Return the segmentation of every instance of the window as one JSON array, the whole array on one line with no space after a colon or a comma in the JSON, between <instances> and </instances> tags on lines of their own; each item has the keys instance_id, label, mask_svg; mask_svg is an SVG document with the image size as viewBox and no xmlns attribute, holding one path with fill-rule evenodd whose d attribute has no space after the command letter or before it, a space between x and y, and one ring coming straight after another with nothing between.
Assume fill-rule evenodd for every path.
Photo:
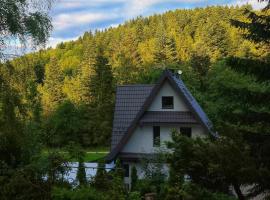
<instances>
[{"instance_id":1,"label":"window","mask_svg":"<svg viewBox=\"0 0 270 200\"><path fill-rule=\"evenodd\" d=\"M153 146L156 147L160 146L160 127L158 126L154 126L153 129Z\"/></svg>"},{"instance_id":2,"label":"window","mask_svg":"<svg viewBox=\"0 0 270 200\"><path fill-rule=\"evenodd\" d=\"M127 164L123 164L124 173L124 177L129 177L129 165Z\"/></svg>"},{"instance_id":3,"label":"window","mask_svg":"<svg viewBox=\"0 0 270 200\"><path fill-rule=\"evenodd\" d=\"M189 127L181 127L180 129L180 133L188 137L191 137L192 133L192 129Z\"/></svg>"},{"instance_id":4,"label":"window","mask_svg":"<svg viewBox=\"0 0 270 200\"><path fill-rule=\"evenodd\" d=\"M173 109L174 107L173 96L162 96L162 109Z\"/></svg>"}]
</instances>

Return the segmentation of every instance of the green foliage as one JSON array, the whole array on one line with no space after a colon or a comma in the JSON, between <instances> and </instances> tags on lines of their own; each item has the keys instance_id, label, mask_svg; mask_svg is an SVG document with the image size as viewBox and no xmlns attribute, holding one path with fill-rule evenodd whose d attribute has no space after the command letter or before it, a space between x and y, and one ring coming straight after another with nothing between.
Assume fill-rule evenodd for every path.
<instances>
[{"instance_id":1,"label":"green foliage","mask_svg":"<svg viewBox=\"0 0 270 200\"><path fill-rule=\"evenodd\" d=\"M247 185L252 183L252 178L257 172L254 160L251 156L251 151L242 138L236 135L235 138L221 137L213 141L209 139L202 139L200 138L192 139L181 135L177 132L173 132L173 142L168 144L171 149L172 147L173 153L170 158L171 175L170 182L171 187L177 188L179 193L182 189L184 176L188 175L192 182L210 191L215 192L228 193L228 189L232 185L237 193L241 185ZM240 189L238 196L241 198L242 194ZM174 193L178 191L170 191Z\"/></svg>"},{"instance_id":2,"label":"green foliage","mask_svg":"<svg viewBox=\"0 0 270 200\"><path fill-rule=\"evenodd\" d=\"M1 54L5 47L9 38L15 37L25 43L26 43L26 40L32 39L35 45L44 44L47 40L49 36L50 32L52 28L51 21L50 17L48 15L51 5L52 0L47 0L40 3L36 3L32 1L22 0L15 0L11 1L7 0L0 0L1 10L0 8L1 22L0 27L1 33L1 37L0 41L1 45L2 45L0 51Z\"/></svg>"},{"instance_id":3,"label":"green foliage","mask_svg":"<svg viewBox=\"0 0 270 200\"><path fill-rule=\"evenodd\" d=\"M1 199L5 200L22 199L30 199L28 200L42 199L46 200L49 199L49 185L45 182L37 171L34 170L30 168L31 166L20 168L20 170L13 170L10 168L6 171L7 173L3 172L2 164L1 166L0 184L1 186L0 191Z\"/></svg>"},{"instance_id":4,"label":"green foliage","mask_svg":"<svg viewBox=\"0 0 270 200\"><path fill-rule=\"evenodd\" d=\"M102 191L106 191L108 188L109 187L108 182L108 177L107 173L105 169L105 163L101 161L98 164L97 172L95 177L94 178L93 183L92 183L95 189Z\"/></svg>"},{"instance_id":5,"label":"green foliage","mask_svg":"<svg viewBox=\"0 0 270 200\"><path fill-rule=\"evenodd\" d=\"M27 197L34 199L50 199L52 186L60 186L53 191L53 199L123 199L127 197L123 184L123 171L118 161L116 171L106 173L104 163L99 164L97 175L89 187L83 186L71 189L63 179L63 175L69 170L66 165L66 155L55 151L40 156L41 143L58 147L66 146L71 140L84 146L109 144L108 139L111 133L114 98L114 84L145 83L155 83L165 67L183 71L182 78L196 98L207 112L221 136L218 140L206 139L191 139L174 135L170 146L174 151L169 161L171 166L168 184L161 169L165 160L151 160L145 164L146 178L137 181L135 191L129 194L130 198L138 199L147 192L155 192L160 199L210 199L231 199L223 194L228 192L228 186L233 186L240 199L244 199L240 186L254 184L250 196L269 190L269 142L268 138L269 132L269 45L266 37L268 13L259 11L248 16L243 12L246 7L238 8L217 6L199 9L170 11L161 15L156 15L145 18L140 17L130 21L121 26L103 31L89 32L76 41L59 44L55 49L50 49L26 55L0 66L0 162L6 174L0 176L0 197L23 199ZM27 24L17 24L16 18L11 17L9 23L14 25L7 34L24 36L28 26L33 29L29 33L35 40L44 41L48 33L39 34L40 30L49 25L45 15L25 14ZM231 19L254 22L244 27L250 30L253 41L264 41L259 45L246 39L242 34L246 30L239 30L230 24ZM85 179L82 161L83 154L75 148L70 148L70 155L80 161L79 182L84 184ZM16 8L28 5L26 1L14 1L14 9L10 14L15 17L20 11ZM186 173L192 178L191 182L184 182ZM228 59L217 62L224 57ZM5 9L7 2L3 1Z\"/></svg>"},{"instance_id":6,"label":"green foliage","mask_svg":"<svg viewBox=\"0 0 270 200\"><path fill-rule=\"evenodd\" d=\"M255 12L248 9L245 10L244 14L246 15L249 20L248 22L236 20L232 20L232 24L235 25L235 26L248 31L245 35L247 38L256 42L270 43L270 27L269 23L270 19L269 14L268 16L267 11L269 11L269 6L270 4L268 2L268 6L263 12L259 14Z\"/></svg>"},{"instance_id":7,"label":"green foliage","mask_svg":"<svg viewBox=\"0 0 270 200\"><path fill-rule=\"evenodd\" d=\"M103 200L105 199L103 194L100 192L91 187L85 187L73 189L73 190L59 187L54 189L52 193L52 199L55 200Z\"/></svg>"},{"instance_id":8,"label":"green foliage","mask_svg":"<svg viewBox=\"0 0 270 200\"><path fill-rule=\"evenodd\" d=\"M142 199L140 193L138 192L130 192L128 196L128 199L131 200L141 200Z\"/></svg>"},{"instance_id":9,"label":"green foliage","mask_svg":"<svg viewBox=\"0 0 270 200\"><path fill-rule=\"evenodd\" d=\"M41 88L40 90L42 94L42 102L45 114L51 114L64 99L65 98L64 94L62 90L62 85L64 80L64 76L57 62L56 58L52 58L50 64L46 65L45 70L45 79L44 84Z\"/></svg>"},{"instance_id":10,"label":"green foliage","mask_svg":"<svg viewBox=\"0 0 270 200\"><path fill-rule=\"evenodd\" d=\"M75 117L79 125L80 132L79 136L80 144L84 146L109 144L108 138L112 128L112 115L114 100L115 84L146 83L155 83L164 68L171 68L184 71L182 77L196 98L205 103L205 99L202 93L207 87L206 79L213 63L225 56L245 56L251 58L261 58L267 54L266 45L257 46L243 37L235 27L231 26L230 19L248 20L242 11L246 8L220 7L216 6L201 9L172 11L159 15L155 15L148 18L138 18L128 22L121 26L103 31L98 31L94 34L87 32L77 41L62 43L55 48L26 55L12 61L12 68L14 72L20 79L8 78L19 93L25 108L28 118L35 116L41 121L50 122L50 118L57 115L64 101L70 101L79 111L79 118ZM63 126L60 135L77 135L69 132L77 132L68 126ZM73 114L65 114L62 118L67 117L67 122L74 113L74 109L70 109ZM45 131L47 135L55 134L50 129ZM61 139L57 138L56 145L61 146ZM215 23L218 18L220 23Z\"/></svg>"},{"instance_id":11,"label":"green foliage","mask_svg":"<svg viewBox=\"0 0 270 200\"><path fill-rule=\"evenodd\" d=\"M258 192L251 191L251 195L255 195L269 188L269 184L266 184L269 180L268 172L270 168L270 165L267 153L270 147L268 138L269 136L269 112L270 108L268 102L269 102L270 86L268 77L270 76L267 71L269 64L265 61L252 60L248 59L229 58L222 62L216 64L209 76L208 82L209 86L207 98L207 104L209 114L214 121L216 128L220 134L225 136L234 143L240 146L245 144L250 151L250 155L241 156L247 159L251 159L252 163L246 165L256 167L258 169L252 173L257 175L253 176L245 172L243 176L253 183L258 183L260 188L254 189ZM264 173L264 176L258 175ZM244 138L240 140L237 138Z\"/></svg>"},{"instance_id":12,"label":"green foliage","mask_svg":"<svg viewBox=\"0 0 270 200\"><path fill-rule=\"evenodd\" d=\"M92 133L96 134L93 137L94 142L93 143L97 145L102 142L107 142L106 139L109 138L112 128L113 104L114 100L113 93L114 93L113 78L110 65L108 64L108 60L100 53L95 59L95 63L93 67L94 74L90 77L90 87L91 103L91 107L94 108L92 114Z\"/></svg>"},{"instance_id":13,"label":"green foliage","mask_svg":"<svg viewBox=\"0 0 270 200\"><path fill-rule=\"evenodd\" d=\"M160 200L165 198L166 190L167 190L166 186L167 184L166 175L166 171L164 170L165 164L166 162L167 164L167 156L165 151L164 153L162 148L160 148L160 149L156 151L154 155L148 158L144 158L141 160L143 173L144 173L144 178L137 181L135 191L140 191L141 195L143 195L147 193L156 193L158 198Z\"/></svg>"},{"instance_id":14,"label":"green foliage","mask_svg":"<svg viewBox=\"0 0 270 200\"><path fill-rule=\"evenodd\" d=\"M77 181L78 181L80 186L87 184L86 174L85 169L84 163L83 161L79 161L77 174L76 177Z\"/></svg>"},{"instance_id":15,"label":"green foliage","mask_svg":"<svg viewBox=\"0 0 270 200\"><path fill-rule=\"evenodd\" d=\"M137 180L138 182L137 170L135 166L132 166L131 171L131 191L135 191L133 190L136 188Z\"/></svg>"},{"instance_id":16,"label":"green foliage","mask_svg":"<svg viewBox=\"0 0 270 200\"><path fill-rule=\"evenodd\" d=\"M48 145L59 146L63 146L71 141L79 143L80 139L80 133L81 127L80 122L81 114L78 108L77 108L69 101L64 101L49 118L45 125L46 130L45 128L44 138L45 138Z\"/></svg>"},{"instance_id":17,"label":"green foliage","mask_svg":"<svg viewBox=\"0 0 270 200\"><path fill-rule=\"evenodd\" d=\"M220 193L214 193L202 188L198 185L190 183L186 183L182 185L180 192L180 196L178 196L172 193L169 193L166 198L166 200L176 200L180 199L191 200L198 200L196 199L205 200L236 200L236 199L227 195Z\"/></svg>"}]
</instances>

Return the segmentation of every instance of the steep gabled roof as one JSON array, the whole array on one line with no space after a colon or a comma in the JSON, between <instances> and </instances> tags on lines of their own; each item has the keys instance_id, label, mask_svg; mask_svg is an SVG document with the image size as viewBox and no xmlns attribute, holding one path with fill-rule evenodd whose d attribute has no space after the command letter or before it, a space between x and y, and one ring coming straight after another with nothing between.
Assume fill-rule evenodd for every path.
<instances>
[{"instance_id":1,"label":"steep gabled roof","mask_svg":"<svg viewBox=\"0 0 270 200\"><path fill-rule=\"evenodd\" d=\"M154 86L155 85L146 85L138 84L136 85L130 85L118 86L116 92L116 98L114 116L112 135L111 144L111 150L113 150L118 143L119 143L127 131L128 128L145 102L150 93Z\"/></svg>"},{"instance_id":2,"label":"steep gabled roof","mask_svg":"<svg viewBox=\"0 0 270 200\"><path fill-rule=\"evenodd\" d=\"M119 113L119 109L123 112L129 113L131 109L132 111L132 115L129 119L127 123L125 124L125 128L121 129L121 134L114 136L115 131L113 131L111 152L108 155L106 159L109 161L113 160L121 150L131 136L147 109L149 107L165 81L168 80L170 84L181 96L185 102L189 107L192 113L196 118L197 121L212 135L216 138L216 134L213 131L212 123L202 109L195 99L188 90L181 79L170 71L169 70L165 70L155 86L146 87L146 85L142 85L146 88L140 87L138 94L139 95L137 98L135 93L131 95L133 99L139 98L140 100L138 104L136 104L136 109L132 109L126 107L122 110L121 110L122 106L118 107L117 106L118 101L122 103L126 103L125 99L120 100L126 96L124 94L121 98L121 95L117 96L123 91L117 91L115 112ZM115 118L113 123L116 123ZM125 88L124 91L129 90ZM130 86L130 91L132 86ZM140 91L145 89L145 91ZM127 104L132 104L131 102ZM117 117L117 114L114 115ZM126 99L129 100L129 98Z\"/></svg>"}]
</instances>

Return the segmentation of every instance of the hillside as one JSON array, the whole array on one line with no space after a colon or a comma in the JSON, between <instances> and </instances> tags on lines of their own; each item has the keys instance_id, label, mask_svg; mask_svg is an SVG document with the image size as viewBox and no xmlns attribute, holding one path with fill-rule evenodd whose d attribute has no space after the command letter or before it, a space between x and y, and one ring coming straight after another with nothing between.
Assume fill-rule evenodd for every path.
<instances>
[{"instance_id":1,"label":"hillside","mask_svg":"<svg viewBox=\"0 0 270 200\"><path fill-rule=\"evenodd\" d=\"M87 31L78 40L59 44L55 49L49 49L23 56L8 63L12 67L1 69L6 78L12 84L12 88L17 91L24 109L25 118L42 122L41 126L45 128L46 137L53 136L53 139L48 140L48 144L58 146L75 138L86 146L92 145L109 144L111 128L115 84L146 83L153 82L162 68L166 67L180 69L184 72L183 77L190 89L200 101L201 96L198 91L204 88L206 74L218 60L232 56L244 58L261 58L268 54L263 45L259 46L247 40L241 35L241 31L230 24L231 19L247 20L243 13L244 7L208 7L189 10L180 10L170 11L160 15L156 15L145 18L139 17L115 28L111 28L93 33ZM17 74L11 77L10 74Z\"/></svg>"}]
</instances>

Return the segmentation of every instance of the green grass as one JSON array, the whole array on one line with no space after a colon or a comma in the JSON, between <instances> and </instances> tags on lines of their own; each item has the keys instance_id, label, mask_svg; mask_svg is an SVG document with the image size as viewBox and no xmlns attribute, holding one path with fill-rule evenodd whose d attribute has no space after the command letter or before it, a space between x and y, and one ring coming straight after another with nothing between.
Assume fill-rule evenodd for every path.
<instances>
[{"instance_id":1,"label":"green grass","mask_svg":"<svg viewBox=\"0 0 270 200\"><path fill-rule=\"evenodd\" d=\"M84 158L85 163L86 162L90 162L97 161L103 158L108 154L106 153L94 153L90 152L92 153L87 152Z\"/></svg>"},{"instance_id":2,"label":"green grass","mask_svg":"<svg viewBox=\"0 0 270 200\"><path fill-rule=\"evenodd\" d=\"M97 147L87 148L83 149L87 152L109 152L110 150L110 148L108 147L104 147L100 146L102 147Z\"/></svg>"},{"instance_id":3,"label":"green grass","mask_svg":"<svg viewBox=\"0 0 270 200\"><path fill-rule=\"evenodd\" d=\"M105 158L105 157L108 153L109 152L109 148L107 147L98 147L94 148L88 148L84 149L85 153L84 160L84 162L95 162L101 159ZM55 150L64 154L65 155L66 153L68 161L72 162L76 162L77 160L72 159L68 158L68 156L67 152L64 152L64 150L59 148L52 149ZM44 149L42 153L44 157L45 156L46 156L51 149Z\"/></svg>"}]
</instances>

